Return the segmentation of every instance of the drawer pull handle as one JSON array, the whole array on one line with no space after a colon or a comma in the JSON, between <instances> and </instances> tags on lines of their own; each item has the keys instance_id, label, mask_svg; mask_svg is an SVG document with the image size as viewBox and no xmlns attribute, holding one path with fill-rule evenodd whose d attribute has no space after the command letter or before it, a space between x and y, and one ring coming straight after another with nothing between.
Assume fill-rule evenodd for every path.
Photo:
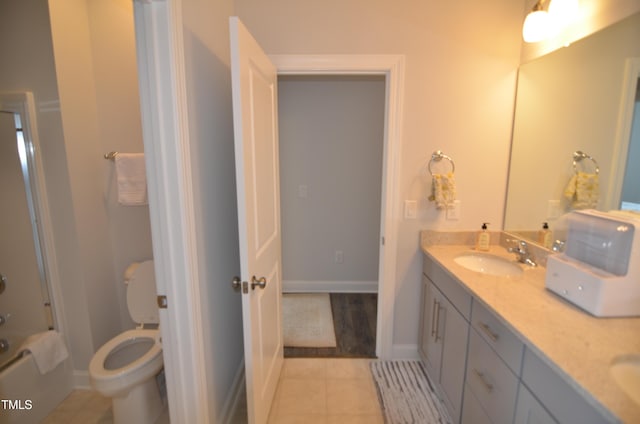
<instances>
[{"instance_id":1,"label":"drawer pull handle","mask_svg":"<svg viewBox=\"0 0 640 424\"><path fill-rule=\"evenodd\" d=\"M431 331L431 336L433 337L435 336L437 331L436 316L436 310L437 310L439 306L437 305L440 303L435 300L434 299L432 308Z\"/></svg>"},{"instance_id":2,"label":"drawer pull handle","mask_svg":"<svg viewBox=\"0 0 640 424\"><path fill-rule=\"evenodd\" d=\"M440 339L439 335L439 331L440 323L439 325L440 317L440 310L441 306L440 302L436 301L435 304L436 313L436 317L435 322L436 320L435 335L435 341L436 343Z\"/></svg>"},{"instance_id":3,"label":"drawer pull handle","mask_svg":"<svg viewBox=\"0 0 640 424\"><path fill-rule=\"evenodd\" d=\"M488 392L492 392L493 390L493 384L489 383L486 379L484 373L481 372L474 368L473 371L477 377L478 377L485 388Z\"/></svg>"},{"instance_id":4,"label":"drawer pull handle","mask_svg":"<svg viewBox=\"0 0 640 424\"><path fill-rule=\"evenodd\" d=\"M483 331L493 342L497 342L499 338L499 334L494 333L488 325L483 322L480 321L479 324L480 327Z\"/></svg>"}]
</instances>

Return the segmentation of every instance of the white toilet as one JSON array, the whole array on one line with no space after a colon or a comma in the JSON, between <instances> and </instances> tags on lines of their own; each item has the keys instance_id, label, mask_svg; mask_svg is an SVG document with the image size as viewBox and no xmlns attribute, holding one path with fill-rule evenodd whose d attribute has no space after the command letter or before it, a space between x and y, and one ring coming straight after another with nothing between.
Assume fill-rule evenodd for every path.
<instances>
[{"instance_id":1,"label":"white toilet","mask_svg":"<svg viewBox=\"0 0 640 424\"><path fill-rule=\"evenodd\" d=\"M163 359L158 326L159 320L156 298L155 278L152 259L141 263L134 263L128 267L125 273L125 282L127 286L127 304L131 318L139 325L136 329L125 331L104 344L94 355L89 366L89 373L92 387L103 395L112 398L114 424L132 423L149 424L156 422L164 407L163 396L156 377L163 370Z\"/></svg>"}]
</instances>

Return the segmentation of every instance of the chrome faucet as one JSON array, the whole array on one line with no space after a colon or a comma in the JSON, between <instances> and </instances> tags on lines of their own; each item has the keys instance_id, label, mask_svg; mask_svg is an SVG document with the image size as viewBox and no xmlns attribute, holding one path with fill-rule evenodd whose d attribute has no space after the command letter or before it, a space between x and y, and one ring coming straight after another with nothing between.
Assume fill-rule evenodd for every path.
<instances>
[{"instance_id":1,"label":"chrome faucet","mask_svg":"<svg viewBox=\"0 0 640 424\"><path fill-rule=\"evenodd\" d=\"M528 249L528 245L525 241L519 240L513 240L516 244L515 246L508 248L508 252L515 253L517 258L518 262L526 264L532 267L538 266L537 265Z\"/></svg>"}]
</instances>

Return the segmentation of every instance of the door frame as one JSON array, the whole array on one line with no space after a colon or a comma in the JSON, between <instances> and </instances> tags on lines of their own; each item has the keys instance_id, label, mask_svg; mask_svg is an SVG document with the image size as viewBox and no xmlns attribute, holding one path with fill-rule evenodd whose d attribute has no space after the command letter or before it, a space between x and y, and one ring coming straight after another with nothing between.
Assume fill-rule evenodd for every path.
<instances>
[{"instance_id":1,"label":"door frame","mask_svg":"<svg viewBox=\"0 0 640 424\"><path fill-rule=\"evenodd\" d=\"M181 0L134 0L134 13L141 108L143 112L143 135L148 183L150 219L155 262L157 293L168 296L170 306L159 311L171 422L211 422L215 419L209 406L206 367L203 314L199 300L201 292L198 265L193 258L199 258L194 213L194 194L191 178L191 158L188 116ZM346 74L377 74L386 76L387 92L383 181L383 204L382 235L386 241L380 264L385 266L381 274L383 283L379 288L379 296L384 302L378 311L377 353L383 359L392 357L393 304L395 296L395 262L398 226L398 199L400 148L400 123L404 69L404 57L383 55L361 56L314 56L293 56L277 58L279 71L286 72L286 67L296 68L296 72ZM306 66L298 62L305 57Z\"/></svg>"},{"instance_id":2,"label":"door frame","mask_svg":"<svg viewBox=\"0 0 640 424\"><path fill-rule=\"evenodd\" d=\"M382 359L390 359L393 355L393 323L395 299L395 278L398 229L399 225L397 209L398 201L399 173L401 138L401 123L404 74L404 55L299 55L268 55L278 70L278 75L380 75L385 77L385 116L383 150L383 169L381 185L381 210L378 282L378 296L376 338L376 355Z\"/></svg>"}]
</instances>

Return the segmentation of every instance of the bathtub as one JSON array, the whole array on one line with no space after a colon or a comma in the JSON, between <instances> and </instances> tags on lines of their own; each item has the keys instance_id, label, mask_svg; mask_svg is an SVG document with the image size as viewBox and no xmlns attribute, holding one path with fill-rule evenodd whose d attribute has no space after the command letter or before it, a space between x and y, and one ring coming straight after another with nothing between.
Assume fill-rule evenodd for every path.
<instances>
[{"instance_id":1,"label":"bathtub","mask_svg":"<svg viewBox=\"0 0 640 424\"><path fill-rule=\"evenodd\" d=\"M52 371L44 375L40 373L31 355L27 353L0 373L0 424L28 424L40 422L63 400L70 394L73 385L71 361L68 359L61 363Z\"/></svg>"}]
</instances>

